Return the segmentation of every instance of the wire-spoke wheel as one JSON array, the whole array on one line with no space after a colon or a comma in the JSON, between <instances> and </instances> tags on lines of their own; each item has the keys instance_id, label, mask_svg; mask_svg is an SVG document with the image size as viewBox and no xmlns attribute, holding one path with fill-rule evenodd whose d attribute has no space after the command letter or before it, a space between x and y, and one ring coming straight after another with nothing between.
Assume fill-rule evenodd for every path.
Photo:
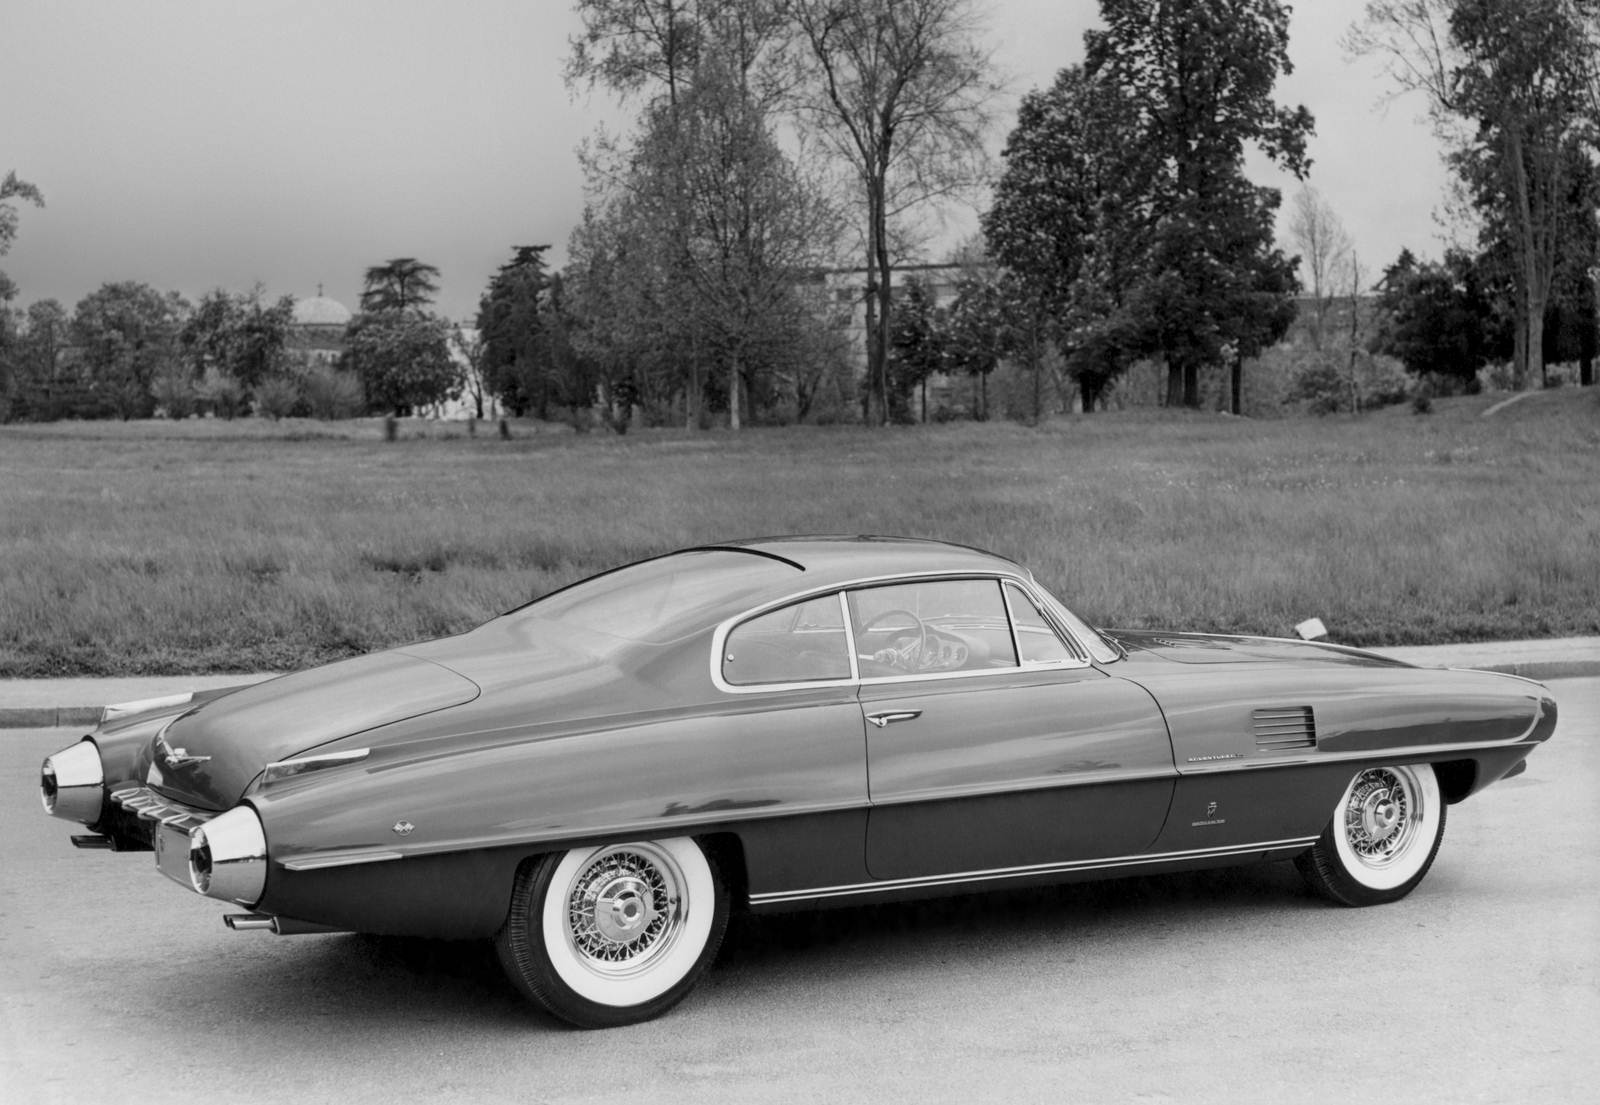
<instances>
[{"instance_id":1,"label":"wire-spoke wheel","mask_svg":"<svg viewBox=\"0 0 1600 1105\"><path fill-rule=\"evenodd\" d=\"M680 1001L718 950L727 922L728 898L713 860L690 837L611 844L537 858L519 868L507 921L495 940L501 961L514 985L553 1014L580 1027L609 1027L651 1019Z\"/></svg>"},{"instance_id":2,"label":"wire-spoke wheel","mask_svg":"<svg viewBox=\"0 0 1600 1105\"><path fill-rule=\"evenodd\" d=\"M1431 764L1368 768L1357 773L1343 794L1331 820L1315 845L1296 860L1297 867L1315 890L1339 904L1359 906L1390 902L1405 896L1420 882L1433 862L1442 839L1447 814Z\"/></svg>"}]
</instances>

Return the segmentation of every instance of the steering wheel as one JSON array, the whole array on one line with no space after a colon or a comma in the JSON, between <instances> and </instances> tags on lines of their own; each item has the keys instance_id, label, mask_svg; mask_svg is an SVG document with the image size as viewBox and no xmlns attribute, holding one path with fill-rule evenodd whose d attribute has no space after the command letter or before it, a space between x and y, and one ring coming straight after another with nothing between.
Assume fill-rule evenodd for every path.
<instances>
[{"instance_id":1,"label":"steering wheel","mask_svg":"<svg viewBox=\"0 0 1600 1105\"><path fill-rule=\"evenodd\" d=\"M865 635L879 630L883 628L880 624L896 617L908 620L911 624L907 629L914 627L917 639L915 655L919 664L926 653L928 632L926 624L914 613L901 607L884 611L870 619L861 626L861 633ZM892 649L897 655L894 665L911 671L911 666L906 655L897 648Z\"/></svg>"}]
</instances>

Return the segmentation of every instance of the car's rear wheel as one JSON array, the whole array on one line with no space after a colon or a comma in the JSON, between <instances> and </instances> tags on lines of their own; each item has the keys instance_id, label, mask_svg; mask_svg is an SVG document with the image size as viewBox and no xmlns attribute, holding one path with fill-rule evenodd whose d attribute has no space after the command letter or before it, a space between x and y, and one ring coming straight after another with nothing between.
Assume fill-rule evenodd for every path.
<instances>
[{"instance_id":1,"label":"car's rear wheel","mask_svg":"<svg viewBox=\"0 0 1600 1105\"><path fill-rule=\"evenodd\" d=\"M1297 867L1315 891L1342 905L1363 906L1395 901L1409 893L1425 877L1441 843L1447 811L1431 764L1372 767L1358 772L1346 788L1328 826L1313 847L1295 860Z\"/></svg>"},{"instance_id":2,"label":"car's rear wheel","mask_svg":"<svg viewBox=\"0 0 1600 1105\"><path fill-rule=\"evenodd\" d=\"M518 869L508 918L495 942L508 977L524 994L561 1019L584 1028L612 1027L649 1020L681 1001L716 954L728 922L728 896L713 859L690 837L608 844L539 857Z\"/></svg>"}]
</instances>

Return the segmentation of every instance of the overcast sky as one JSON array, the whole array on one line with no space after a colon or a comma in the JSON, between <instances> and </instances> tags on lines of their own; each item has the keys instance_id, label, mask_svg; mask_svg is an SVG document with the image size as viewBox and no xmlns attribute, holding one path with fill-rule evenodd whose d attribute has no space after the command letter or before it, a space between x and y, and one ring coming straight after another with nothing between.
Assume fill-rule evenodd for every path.
<instances>
[{"instance_id":1,"label":"overcast sky","mask_svg":"<svg viewBox=\"0 0 1600 1105\"><path fill-rule=\"evenodd\" d=\"M469 317L488 278L517 244L551 243L557 266L582 206L582 179L573 148L602 121L626 119L602 93L572 97L560 80L568 39L579 27L566 0L0 0L0 175L11 168L43 189L48 207L23 210L19 239L0 264L20 287L22 303L53 296L69 306L105 281L134 279L194 298L215 286L244 291L259 280L270 294L314 295L319 287L354 309L365 267L395 256L416 256L442 269L440 308L453 317ZM1406 246L1421 254L1441 252L1434 218L1446 177L1417 101L1377 106L1386 88L1371 60L1347 61L1338 43L1360 0L1301 0L1292 18L1290 52L1297 71L1279 85L1280 102L1305 104L1317 118L1310 182L1332 202L1374 273ZM1048 83L1059 68L1082 59L1082 31L1096 20L1094 0L989 0L990 46L1017 95ZM1257 157L1251 175L1292 192L1298 183L1262 169ZM1014 105L1006 105L995 148L1014 121Z\"/></svg>"}]
</instances>

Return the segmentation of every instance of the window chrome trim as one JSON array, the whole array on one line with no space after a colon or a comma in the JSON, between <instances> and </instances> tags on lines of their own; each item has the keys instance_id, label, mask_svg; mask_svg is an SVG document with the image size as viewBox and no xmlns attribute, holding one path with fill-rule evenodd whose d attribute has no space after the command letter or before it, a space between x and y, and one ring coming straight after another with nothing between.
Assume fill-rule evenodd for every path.
<instances>
[{"instance_id":1,"label":"window chrome trim","mask_svg":"<svg viewBox=\"0 0 1600 1105\"><path fill-rule=\"evenodd\" d=\"M709 673L713 686L722 693L738 695L784 693L793 691L919 682L929 682L985 676L1001 676L1052 670L1079 670L1092 667L1088 651L1054 616L1049 603L1044 601L1029 575L1001 570L981 571L966 569L863 577L804 590L755 606L718 624L713 633L709 659ZM1013 667L950 672L861 677L854 628L849 612L847 592L868 587L967 579L996 581L1005 599L1004 584L1008 582L1018 585L1040 610L1077 659L1024 664L1020 663ZM845 631L850 648L851 675L847 678L741 685L730 684L721 673L728 636L744 622L782 608L814 600L835 592L840 602ZM1015 648L1015 624L1008 604L1006 610Z\"/></svg>"},{"instance_id":2,"label":"window chrome trim","mask_svg":"<svg viewBox=\"0 0 1600 1105\"><path fill-rule=\"evenodd\" d=\"M1075 668L1089 665L1090 656L1071 634L1066 632L1052 612L1027 589L1019 586L1024 598L1032 605L1035 612L1071 656L1063 660L1022 661L1021 640L1017 630L1017 619L1011 604L1010 592L1006 590L1006 581L1002 581L1002 591L1006 600L1008 615L1011 619L1013 641L1020 665L1026 668L1050 668L1054 667Z\"/></svg>"}]
</instances>

